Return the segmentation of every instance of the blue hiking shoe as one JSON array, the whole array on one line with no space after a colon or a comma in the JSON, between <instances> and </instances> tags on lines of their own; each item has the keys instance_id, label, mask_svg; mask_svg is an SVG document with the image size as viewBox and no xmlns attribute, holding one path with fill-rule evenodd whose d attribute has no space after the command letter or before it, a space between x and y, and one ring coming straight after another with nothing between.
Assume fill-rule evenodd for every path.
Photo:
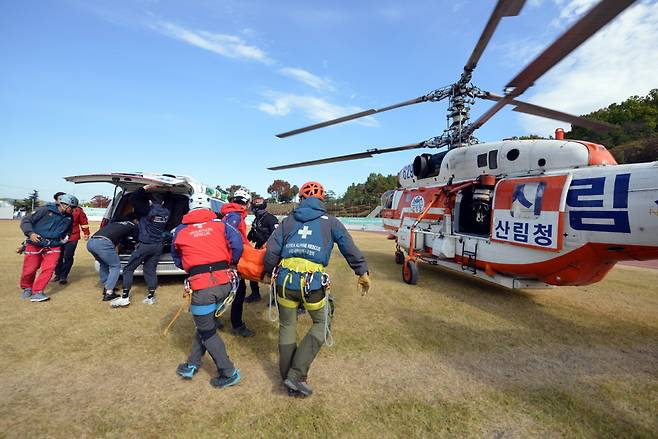
<instances>
[{"instance_id":1,"label":"blue hiking shoe","mask_svg":"<svg viewBox=\"0 0 658 439\"><path fill-rule=\"evenodd\" d=\"M29 299L32 295L32 289L30 288L25 288L22 293L21 296L22 299Z\"/></svg>"},{"instance_id":2,"label":"blue hiking shoe","mask_svg":"<svg viewBox=\"0 0 658 439\"><path fill-rule=\"evenodd\" d=\"M239 369L235 369L231 376L227 377L221 375L211 379L210 383L213 387L224 388L232 386L237 384L241 379L240 372L239 374Z\"/></svg>"},{"instance_id":3,"label":"blue hiking shoe","mask_svg":"<svg viewBox=\"0 0 658 439\"><path fill-rule=\"evenodd\" d=\"M38 292L35 294L31 295L30 301L33 302L41 302L49 300L51 298L42 292Z\"/></svg>"},{"instance_id":4,"label":"blue hiking shoe","mask_svg":"<svg viewBox=\"0 0 658 439\"><path fill-rule=\"evenodd\" d=\"M177 374L185 379L192 379L194 375L198 372L199 367L198 366L187 363L182 363L177 367L176 372Z\"/></svg>"}]
</instances>

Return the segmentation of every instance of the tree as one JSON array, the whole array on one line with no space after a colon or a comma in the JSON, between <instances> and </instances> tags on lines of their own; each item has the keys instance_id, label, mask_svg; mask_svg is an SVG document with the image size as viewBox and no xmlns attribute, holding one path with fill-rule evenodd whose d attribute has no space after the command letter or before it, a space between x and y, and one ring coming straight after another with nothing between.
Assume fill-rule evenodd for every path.
<instances>
[{"instance_id":1,"label":"tree","mask_svg":"<svg viewBox=\"0 0 658 439\"><path fill-rule=\"evenodd\" d=\"M275 201L280 202L289 201L294 197L289 195L291 191L291 187L290 183L284 180L277 179L268 187L267 191Z\"/></svg>"},{"instance_id":2,"label":"tree","mask_svg":"<svg viewBox=\"0 0 658 439\"><path fill-rule=\"evenodd\" d=\"M89 203L91 208L106 208L109 204L111 200L109 197L99 194L91 198L90 202Z\"/></svg>"},{"instance_id":3,"label":"tree","mask_svg":"<svg viewBox=\"0 0 658 439\"><path fill-rule=\"evenodd\" d=\"M378 173L371 173L368 177L365 183L359 183L350 185L342 199L343 203L354 205L361 205L374 208L379 202L381 195L387 190L397 188L398 180L396 175L391 175L385 176Z\"/></svg>"},{"instance_id":4,"label":"tree","mask_svg":"<svg viewBox=\"0 0 658 439\"><path fill-rule=\"evenodd\" d=\"M14 207L19 210L23 209L29 212L33 211L35 209L40 206L38 191L35 189L30 195L22 200L18 200L14 203Z\"/></svg>"},{"instance_id":5,"label":"tree","mask_svg":"<svg viewBox=\"0 0 658 439\"><path fill-rule=\"evenodd\" d=\"M227 192L229 193L229 196L232 196L237 190L242 188L242 185L232 185L227 188Z\"/></svg>"},{"instance_id":6,"label":"tree","mask_svg":"<svg viewBox=\"0 0 658 439\"><path fill-rule=\"evenodd\" d=\"M652 89L646 97L632 96L620 104L614 103L604 108L583 116L584 117L612 123L620 127L607 132L598 132L574 125L570 132L565 133L565 138L585 140L605 145L617 159L621 163L632 163L647 157L651 160L656 160L655 151L655 142L649 139L658 135L658 89ZM618 147L624 150L616 151Z\"/></svg>"}]
</instances>

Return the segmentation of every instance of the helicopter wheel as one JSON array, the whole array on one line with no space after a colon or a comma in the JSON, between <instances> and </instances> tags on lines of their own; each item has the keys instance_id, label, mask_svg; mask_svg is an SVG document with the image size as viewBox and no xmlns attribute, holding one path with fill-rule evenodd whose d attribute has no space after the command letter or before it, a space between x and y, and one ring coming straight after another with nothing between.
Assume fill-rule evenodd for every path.
<instances>
[{"instance_id":1,"label":"helicopter wheel","mask_svg":"<svg viewBox=\"0 0 658 439\"><path fill-rule=\"evenodd\" d=\"M410 259L405 261L404 261L402 269L402 275L403 279L407 284L414 285L417 283L418 277L418 272L417 263Z\"/></svg>"},{"instance_id":2,"label":"helicopter wheel","mask_svg":"<svg viewBox=\"0 0 658 439\"><path fill-rule=\"evenodd\" d=\"M403 264L404 260L404 253L400 250L396 250L395 255L395 263L401 265L399 264Z\"/></svg>"}]
</instances>

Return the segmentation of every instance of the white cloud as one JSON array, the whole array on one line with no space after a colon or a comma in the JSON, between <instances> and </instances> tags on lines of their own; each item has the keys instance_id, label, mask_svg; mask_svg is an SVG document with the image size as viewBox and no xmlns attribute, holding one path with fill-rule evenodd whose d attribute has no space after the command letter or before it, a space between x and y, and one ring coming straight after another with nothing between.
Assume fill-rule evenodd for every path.
<instances>
[{"instance_id":1,"label":"white cloud","mask_svg":"<svg viewBox=\"0 0 658 439\"><path fill-rule=\"evenodd\" d=\"M303 69L299 68L286 67L277 71L281 74L301 82L318 90L324 90L333 91L334 87L331 81L327 78L322 78Z\"/></svg>"},{"instance_id":2,"label":"white cloud","mask_svg":"<svg viewBox=\"0 0 658 439\"><path fill-rule=\"evenodd\" d=\"M561 12L559 18L562 21L572 21L581 16L587 11L593 7L600 0L555 0L555 3Z\"/></svg>"},{"instance_id":3,"label":"white cloud","mask_svg":"<svg viewBox=\"0 0 658 439\"><path fill-rule=\"evenodd\" d=\"M604 28L541 79L533 89L534 95L520 97L523 100L574 114L585 114L606 106L614 102L620 102L633 95L646 95L650 89L657 87L658 57L655 52L658 45L658 2L643 2L635 5L623 13L614 21ZM557 122L535 117L523 115L520 122L528 132L547 135L553 133L554 128L558 126L569 127L565 122ZM585 1L574 1L569 3L571 10L587 9L584 5Z\"/></svg>"},{"instance_id":4,"label":"white cloud","mask_svg":"<svg viewBox=\"0 0 658 439\"><path fill-rule=\"evenodd\" d=\"M362 111L362 108L351 106L342 106L331 103L323 99L313 96L303 95L285 94L272 92L265 95L269 102L264 102L258 105L258 109L272 116L285 116L294 111L300 111L308 118L315 121L321 121L333 119L346 115ZM357 120L357 123L368 126L379 126L379 123L373 117L366 117Z\"/></svg>"},{"instance_id":5,"label":"white cloud","mask_svg":"<svg viewBox=\"0 0 658 439\"><path fill-rule=\"evenodd\" d=\"M265 52L257 47L249 45L241 38L237 36L214 33L206 31L200 31L190 30L174 24L166 22L159 22L151 26L157 31L172 38L174 38L192 45L218 54L228 58L258 61L270 65L273 61L267 56Z\"/></svg>"}]
</instances>

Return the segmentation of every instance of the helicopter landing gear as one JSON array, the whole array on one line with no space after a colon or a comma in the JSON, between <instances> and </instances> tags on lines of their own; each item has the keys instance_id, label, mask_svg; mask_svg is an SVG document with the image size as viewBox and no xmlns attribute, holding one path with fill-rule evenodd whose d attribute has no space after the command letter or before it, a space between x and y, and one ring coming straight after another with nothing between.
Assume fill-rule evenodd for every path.
<instances>
[{"instance_id":1,"label":"helicopter landing gear","mask_svg":"<svg viewBox=\"0 0 658 439\"><path fill-rule=\"evenodd\" d=\"M404 253L398 248L395 252L395 263L399 265L404 263Z\"/></svg>"},{"instance_id":2,"label":"helicopter landing gear","mask_svg":"<svg viewBox=\"0 0 658 439\"><path fill-rule=\"evenodd\" d=\"M402 275L403 279L407 284L414 285L417 283L418 277L418 271L417 264L414 260L410 259L403 260Z\"/></svg>"}]
</instances>

